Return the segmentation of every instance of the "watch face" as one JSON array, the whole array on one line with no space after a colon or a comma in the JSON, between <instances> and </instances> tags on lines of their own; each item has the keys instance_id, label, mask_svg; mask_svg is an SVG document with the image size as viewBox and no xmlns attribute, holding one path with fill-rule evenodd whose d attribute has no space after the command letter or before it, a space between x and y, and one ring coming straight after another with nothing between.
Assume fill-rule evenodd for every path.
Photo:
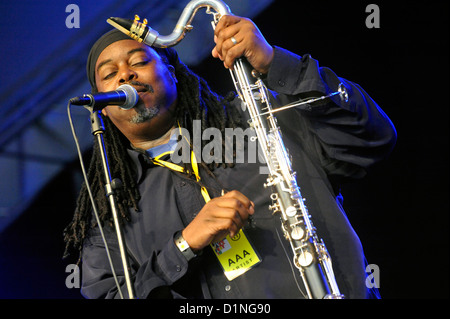
<instances>
[{"instance_id":1,"label":"watch face","mask_svg":"<svg viewBox=\"0 0 450 319\"><path fill-rule=\"evenodd\" d=\"M176 236L175 243L176 245L180 251L186 258L188 261L197 256L196 255L192 250L191 250L189 245L185 239L183 238L181 234L177 237Z\"/></svg>"},{"instance_id":2,"label":"watch face","mask_svg":"<svg viewBox=\"0 0 450 319\"><path fill-rule=\"evenodd\" d=\"M189 248L189 247L188 243L184 240L183 240L178 243L178 247L179 247L181 251L184 251Z\"/></svg>"},{"instance_id":3,"label":"watch face","mask_svg":"<svg viewBox=\"0 0 450 319\"><path fill-rule=\"evenodd\" d=\"M176 238L175 242L177 246L182 252L190 248L187 242L182 236L181 234Z\"/></svg>"}]
</instances>

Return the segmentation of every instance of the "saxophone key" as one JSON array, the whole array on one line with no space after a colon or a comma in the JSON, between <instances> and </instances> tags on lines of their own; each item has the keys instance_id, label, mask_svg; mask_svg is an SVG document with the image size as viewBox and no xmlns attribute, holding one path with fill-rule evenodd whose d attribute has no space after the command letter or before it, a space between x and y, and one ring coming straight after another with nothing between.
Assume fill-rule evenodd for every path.
<instances>
[{"instance_id":1,"label":"saxophone key","mask_svg":"<svg viewBox=\"0 0 450 319\"><path fill-rule=\"evenodd\" d=\"M270 177L266 179L266 183L263 184L264 188L265 188L269 187L273 185L273 178ZM272 198L273 193L271 196ZM274 200L273 198L272 200Z\"/></svg>"},{"instance_id":2,"label":"saxophone key","mask_svg":"<svg viewBox=\"0 0 450 319\"><path fill-rule=\"evenodd\" d=\"M286 210L286 215L290 217L292 217L296 215L297 213L297 209L293 206L289 206Z\"/></svg>"},{"instance_id":3,"label":"saxophone key","mask_svg":"<svg viewBox=\"0 0 450 319\"><path fill-rule=\"evenodd\" d=\"M302 267L306 267L310 265L313 262L314 258L312 254L308 251L301 251L296 257L296 264L300 265Z\"/></svg>"},{"instance_id":4,"label":"saxophone key","mask_svg":"<svg viewBox=\"0 0 450 319\"><path fill-rule=\"evenodd\" d=\"M291 189L291 198L292 200L296 200L300 199L300 195L298 195L298 193L293 191L293 189Z\"/></svg>"},{"instance_id":5,"label":"saxophone key","mask_svg":"<svg viewBox=\"0 0 450 319\"><path fill-rule=\"evenodd\" d=\"M293 226L291 232L291 238L295 240L301 240L304 236L305 233L302 227L298 226Z\"/></svg>"},{"instance_id":6,"label":"saxophone key","mask_svg":"<svg viewBox=\"0 0 450 319\"><path fill-rule=\"evenodd\" d=\"M280 206L277 204L272 204L274 205L269 205L269 210L272 210L272 214L274 214L278 212L280 212Z\"/></svg>"},{"instance_id":7,"label":"saxophone key","mask_svg":"<svg viewBox=\"0 0 450 319\"><path fill-rule=\"evenodd\" d=\"M258 101L259 100L261 99L261 93L257 91L253 92L253 98Z\"/></svg>"}]
</instances>

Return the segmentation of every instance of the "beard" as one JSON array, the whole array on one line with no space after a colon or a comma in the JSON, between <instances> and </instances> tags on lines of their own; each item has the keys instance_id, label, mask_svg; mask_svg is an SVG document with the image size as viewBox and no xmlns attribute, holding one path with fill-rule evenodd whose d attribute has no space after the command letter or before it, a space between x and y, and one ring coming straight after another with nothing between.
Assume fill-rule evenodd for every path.
<instances>
[{"instance_id":1,"label":"beard","mask_svg":"<svg viewBox=\"0 0 450 319\"><path fill-rule=\"evenodd\" d=\"M130 122L134 124L138 124L146 122L150 120L156 116L159 112L160 110L159 106L154 106L147 108L144 104L142 100L138 100L138 105L135 106L135 110L137 113L130 120ZM140 92L145 92L154 93L154 90L152 86L146 83L141 82L137 81L130 81L129 84L135 86L142 87L146 90L144 91L140 90Z\"/></svg>"},{"instance_id":2,"label":"beard","mask_svg":"<svg viewBox=\"0 0 450 319\"><path fill-rule=\"evenodd\" d=\"M135 109L137 113L130 119L130 122L134 124L140 124L148 121L152 119L159 113L160 109L158 106L147 108L144 106L140 107L138 105Z\"/></svg>"}]
</instances>

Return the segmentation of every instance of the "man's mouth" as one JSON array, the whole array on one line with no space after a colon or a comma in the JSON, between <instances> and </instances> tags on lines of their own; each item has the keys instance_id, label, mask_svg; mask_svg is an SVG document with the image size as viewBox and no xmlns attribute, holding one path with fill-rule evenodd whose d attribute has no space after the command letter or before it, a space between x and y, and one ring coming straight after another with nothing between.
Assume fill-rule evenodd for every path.
<instances>
[{"instance_id":1,"label":"man's mouth","mask_svg":"<svg viewBox=\"0 0 450 319\"><path fill-rule=\"evenodd\" d=\"M145 93L150 92L148 93L153 93L154 91L152 86L148 84L136 81L132 81L128 83L133 86L139 94L140 93Z\"/></svg>"},{"instance_id":2,"label":"man's mouth","mask_svg":"<svg viewBox=\"0 0 450 319\"><path fill-rule=\"evenodd\" d=\"M148 92L150 91L146 88L144 87L138 87L137 89L136 87L136 91L139 93L143 93Z\"/></svg>"}]
</instances>

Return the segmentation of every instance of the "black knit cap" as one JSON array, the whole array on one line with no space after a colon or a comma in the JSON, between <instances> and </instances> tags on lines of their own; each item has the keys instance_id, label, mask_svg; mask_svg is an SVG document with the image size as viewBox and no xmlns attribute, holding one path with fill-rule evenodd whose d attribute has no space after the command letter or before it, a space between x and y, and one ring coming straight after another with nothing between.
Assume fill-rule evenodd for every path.
<instances>
[{"instance_id":1,"label":"black knit cap","mask_svg":"<svg viewBox=\"0 0 450 319\"><path fill-rule=\"evenodd\" d=\"M95 66L98 58L105 48L115 42L123 40L131 40L131 38L122 32L116 29L113 29L102 36L96 41L92 47L88 56L86 70L87 68L87 76L91 86L93 94L94 93L98 92L95 81ZM176 51L172 48L152 48L160 55L164 62L174 66L175 68L181 62Z\"/></svg>"}]
</instances>

